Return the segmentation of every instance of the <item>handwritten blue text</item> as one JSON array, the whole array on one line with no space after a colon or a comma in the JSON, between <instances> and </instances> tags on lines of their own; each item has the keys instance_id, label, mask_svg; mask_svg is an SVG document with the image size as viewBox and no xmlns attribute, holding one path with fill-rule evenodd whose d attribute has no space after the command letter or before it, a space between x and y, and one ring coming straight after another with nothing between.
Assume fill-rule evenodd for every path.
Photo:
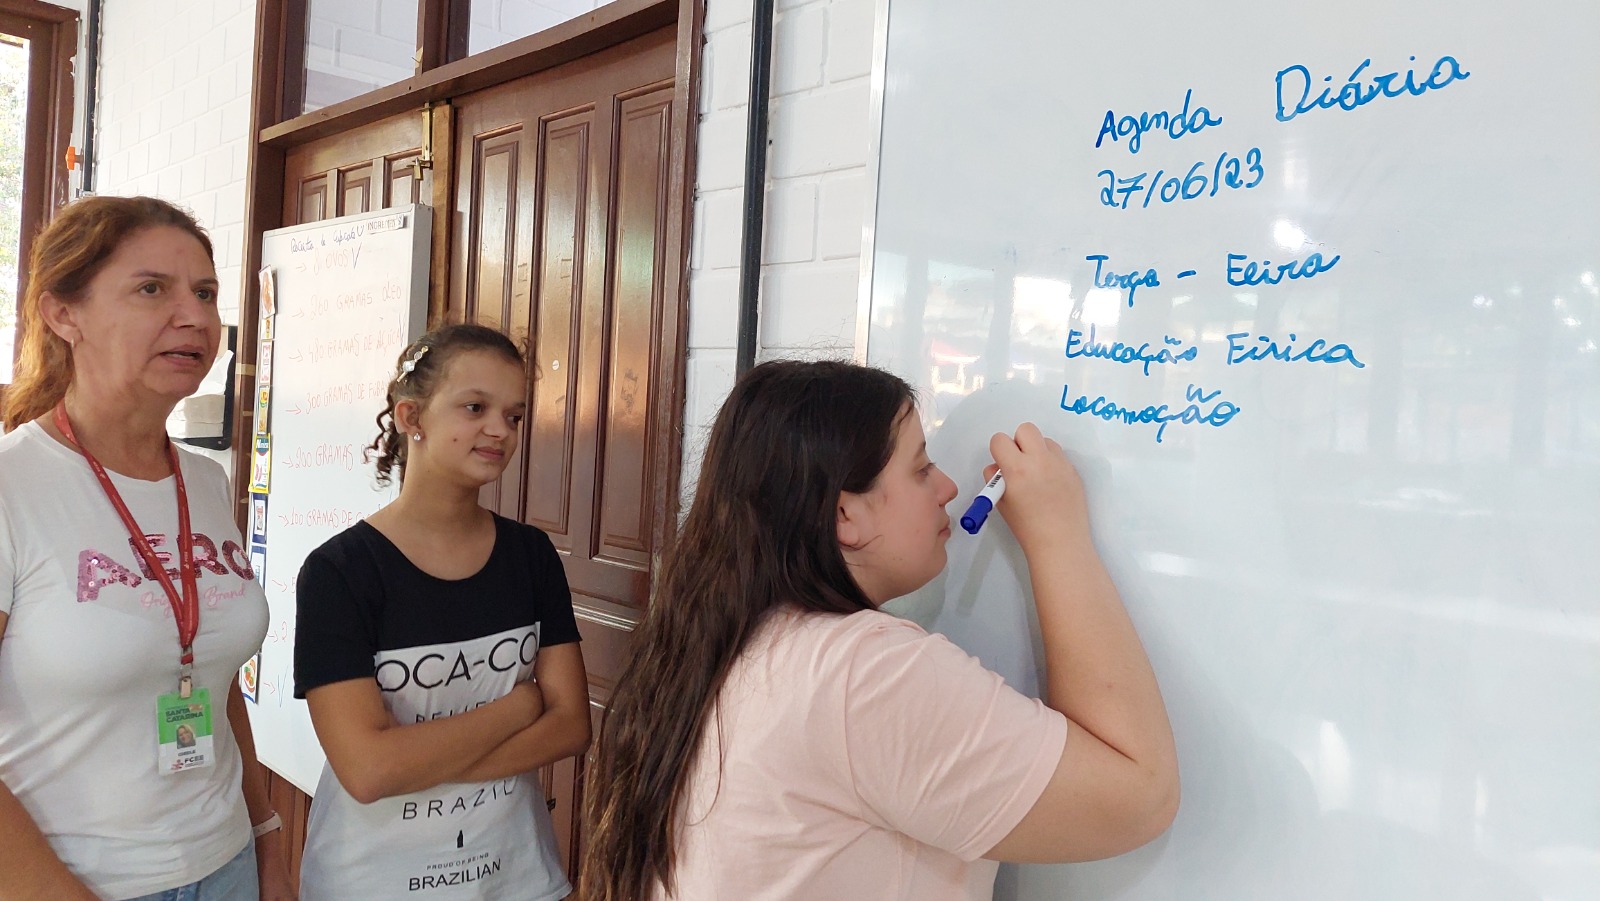
<instances>
[{"instance_id":1,"label":"handwritten blue text","mask_svg":"<svg viewBox=\"0 0 1600 901\"><path fill-rule=\"evenodd\" d=\"M1168 174L1166 169L1157 170L1152 178L1148 171L1119 178L1112 169L1103 169L1097 175L1107 181L1100 191L1100 201L1105 206L1126 210L1140 192L1144 195L1139 208L1149 208L1152 199L1159 198L1162 203L1192 200L1202 196L1214 197L1220 188L1225 186L1231 189L1251 189L1257 187L1264 178L1261 149L1252 147L1242 159L1225 152L1216 159L1211 173L1203 172L1206 161L1195 162L1184 175Z\"/></svg>"},{"instance_id":2,"label":"handwritten blue text","mask_svg":"<svg viewBox=\"0 0 1600 901\"><path fill-rule=\"evenodd\" d=\"M1157 271L1150 267L1141 273L1136 269L1125 274L1104 271L1104 264L1109 258L1105 254L1086 255L1085 260L1095 261L1095 271L1093 283L1096 288L1111 289L1127 292L1127 305L1131 308L1134 303L1134 295L1140 286L1159 287L1160 283Z\"/></svg>"},{"instance_id":3,"label":"handwritten blue text","mask_svg":"<svg viewBox=\"0 0 1600 901\"><path fill-rule=\"evenodd\" d=\"M1264 335L1254 335L1254 344L1249 343L1250 332L1230 333L1226 337L1229 344L1226 363L1231 366L1244 363L1267 360L1295 363L1302 362L1330 364L1348 363L1355 368L1362 369L1367 365L1358 359L1353 349L1344 343L1329 344L1327 340L1320 338L1314 339L1310 344L1297 348L1295 344L1299 337L1294 333L1290 333L1287 340L1281 344L1274 338Z\"/></svg>"},{"instance_id":4,"label":"handwritten blue text","mask_svg":"<svg viewBox=\"0 0 1600 901\"><path fill-rule=\"evenodd\" d=\"M1108 136L1115 143L1121 138L1128 138L1129 153L1137 154L1141 147L1143 136L1150 131L1164 131L1175 141L1189 134L1196 134L1208 127L1222 124L1222 116L1212 117L1209 110L1203 106L1190 110L1192 93L1191 89L1186 91L1182 107L1176 114L1164 110L1153 113L1141 112L1138 116L1126 115L1118 118L1112 110L1107 110L1095 143L1097 150Z\"/></svg>"},{"instance_id":5,"label":"handwritten blue text","mask_svg":"<svg viewBox=\"0 0 1600 901\"><path fill-rule=\"evenodd\" d=\"M1115 363L1142 365L1144 375L1149 376L1151 364L1173 364L1195 360L1199 348L1192 346L1181 349L1184 341L1167 336L1163 337L1163 346L1153 350L1148 342L1142 343L1136 347L1119 341L1108 344L1096 340L1095 327L1091 324L1086 338L1084 332L1075 329L1070 330L1065 349L1065 358L1072 359L1081 357L1104 359Z\"/></svg>"},{"instance_id":6,"label":"handwritten blue text","mask_svg":"<svg viewBox=\"0 0 1600 901\"><path fill-rule=\"evenodd\" d=\"M1352 111L1381 97L1394 98L1406 95L1419 96L1431 90L1440 90L1455 82L1467 79L1470 75L1453 56L1445 55L1438 60L1425 80L1418 85L1415 69L1406 69L1402 83L1394 84L1401 76L1398 71L1380 75L1362 75L1371 64L1371 58L1366 59L1352 71L1342 88L1326 87L1313 97L1312 92L1314 81L1310 71L1303 65L1292 65L1279 71L1276 76L1277 120L1286 122L1315 109L1341 109ZM1334 83L1333 75L1323 76L1323 83ZM1371 84L1363 84L1369 78Z\"/></svg>"},{"instance_id":7,"label":"handwritten blue text","mask_svg":"<svg viewBox=\"0 0 1600 901\"><path fill-rule=\"evenodd\" d=\"M1166 428L1173 423L1207 425L1218 428L1227 425L1242 409L1230 401L1219 399L1221 391L1206 392L1191 383L1185 391L1186 404L1176 412L1167 404L1153 405L1137 408L1127 407L1109 400L1102 395L1091 398L1086 394L1081 394L1069 402L1071 392L1070 385L1064 385L1060 406L1062 410L1077 415L1086 415L1110 422L1119 421L1126 425L1157 424L1156 441L1161 444Z\"/></svg>"},{"instance_id":8,"label":"handwritten blue text","mask_svg":"<svg viewBox=\"0 0 1600 901\"><path fill-rule=\"evenodd\" d=\"M1228 253L1227 258L1227 283L1236 287L1258 286L1263 284L1275 285L1286 279L1308 279L1334 268L1342 256L1336 255L1326 261L1320 253L1312 253L1303 259L1281 264L1274 269L1270 260L1259 263L1252 261L1240 266L1248 258L1242 254Z\"/></svg>"}]
</instances>

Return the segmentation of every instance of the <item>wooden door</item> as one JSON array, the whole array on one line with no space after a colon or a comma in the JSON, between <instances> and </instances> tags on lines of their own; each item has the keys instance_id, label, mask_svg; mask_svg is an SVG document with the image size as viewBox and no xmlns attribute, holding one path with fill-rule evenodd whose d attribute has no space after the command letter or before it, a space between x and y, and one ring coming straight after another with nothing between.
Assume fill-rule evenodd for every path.
<instances>
[{"instance_id":1,"label":"wooden door","mask_svg":"<svg viewBox=\"0 0 1600 901\"><path fill-rule=\"evenodd\" d=\"M521 449L501 481L485 490L485 502L504 515L537 525L549 533L564 559L579 618L596 720L624 661L627 637L649 600L653 560L674 519L681 403L675 376L682 351L672 271L684 255L670 238L675 31L666 28L545 72L455 99L456 223L449 305L452 317L498 326L528 339L534 378ZM568 760L549 773L558 837L570 870L576 871L582 763Z\"/></svg>"}]
</instances>

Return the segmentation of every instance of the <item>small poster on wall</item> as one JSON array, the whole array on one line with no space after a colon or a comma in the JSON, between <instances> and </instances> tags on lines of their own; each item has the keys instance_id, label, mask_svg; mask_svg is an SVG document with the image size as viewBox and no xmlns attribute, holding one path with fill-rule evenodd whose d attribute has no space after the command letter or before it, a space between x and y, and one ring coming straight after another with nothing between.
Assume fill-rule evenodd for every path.
<instances>
[{"instance_id":1,"label":"small poster on wall","mask_svg":"<svg viewBox=\"0 0 1600 901\"><path fill-rule=\"evenodd\" d=\"M259 651L243 664L240 671L239 682L244 699L253 703L258 703L258 691L260 660L260 655Z\"/></svg>"},{"instance_id":2,"label":"small poster on wall","mask_svg":"<svg viewBox=\"0 0 1600 901\"><path fill-rule=\"evenodd\" d=\"M250 487L250 492L264 494L269 491L271 455L270 450L271 439L269 434L256 434L254 443Z\"/></svg>"},{"instance_id":3,"label":"small poster on wall","mask_svg":"<svg viewBox=\"0 0 1600 901\"><path fill-rule=\"evenodd\" d=\"M268 499L267 494L253 493L250 495L251 511L251 539L253 543L260 544L265 542L266 538Z\"/></svg>"},{"instance_id":4,"label":"small poster on wall","mask_svg":"<svg viewBox=\"0 0 1600 901\"><path fill-rule=\"evenodd\" d=\"M265 338L260 341L257 363L257 386L264 387L271 385L273 340Z\"/></svg>"},{"instance_id":5,"label":"small poster on wall","mask_svg":"<svg viewBox=\"0 0 1600 901\"><path fill-rule=\"evenodd\" d=\"M275 274L273 266L265 266L258 273L261 298L260 309L263 319L271 319L275 314Z\"/></svg>"},{"instance_id":6,"label":"small poster on wall","mask_svg":"<svg viewBox=\"0 0 1600 901\"><path fill-rule=\"evenodd\" d=\"M266 551L265 547L256 545L251 547L250 556L250 565L257 582L265 589L265 573Z\"/></svg>"},{"instance_id":7,"label":"small poster on wall","mask_svg":"<svg viewBox=\"0 0 1600 901\"><path fill-rule=\"evenodd\" d=\"M259 387L255 415L256 431L257 435L264 435L269 431L270 415L270 398L271 388L267 386Z\"/></svg>"}]
</instances>

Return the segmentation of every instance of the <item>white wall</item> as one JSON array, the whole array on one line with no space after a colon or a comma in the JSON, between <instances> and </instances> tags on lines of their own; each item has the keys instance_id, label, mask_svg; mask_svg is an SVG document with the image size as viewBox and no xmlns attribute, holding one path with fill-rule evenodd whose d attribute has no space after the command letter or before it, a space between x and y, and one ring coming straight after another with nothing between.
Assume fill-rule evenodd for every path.
<instances>
[{"instance_id":1,"label":"white wall","mask_svg":"<svg viewBox=\"0 0 1600 901\"><path fill-rule=\"evenodd\" d=\"M220 286L219 304L223 322L237 325L245 242L244 215L254 37L255 3L245 0L106 0L102 10L94 190L101 195L155 195L189 208L211 235ZM231 471L231 452L206 452Z\"/></svg>"},{"instance_id":2,"label":"white wall","mask_svg":"<svg viewBox=\"0 0 1600 901\"><path fill-rule=\"evenodd\" d=\"M468 53L479 53L525 36L537 33L580 15L585 14L604 4L605 0L472 0L470 7Z\"/></svg>"},{"instance_id":3,"label":"white wall","mask_svg":"<svg viewBox=\"0 0 1600 901\"><path fill-rule=\"evenodd\" d=\"M875 0L778 0L776 14L758 359L796 356L848 358L853 354L866 201L870 79ZM683 493L686 504L698 475L700 453L715 415L734 382L744 163L753 4L748 0L707 0L694 237L691 259L689 348Z\"/></svg>"},{"instance_id":4,"label":"white wall","mask_svg":"<svg viewBox=\"0 0 1600 901\"><path fill-rule=\"evenodd\" d=\"M224 322L236 323L245 235L243 230L254 32L255 4L249 0L106 0L103 8L95 184L95 193L120 195L147 194L168 199L191 209L213 238Z\"/></svg>"},{"instance_id":5,"label":"white wall","mask_svg":"<svg viewBox=\"0 0 1600 901\"><path fill-rule=\"evenodd\" d=\"M305 110L314 110L408 78L415 72L417 5L415 0L313 0L308 6L305 95Z\"/></svg>"}]
</instances>

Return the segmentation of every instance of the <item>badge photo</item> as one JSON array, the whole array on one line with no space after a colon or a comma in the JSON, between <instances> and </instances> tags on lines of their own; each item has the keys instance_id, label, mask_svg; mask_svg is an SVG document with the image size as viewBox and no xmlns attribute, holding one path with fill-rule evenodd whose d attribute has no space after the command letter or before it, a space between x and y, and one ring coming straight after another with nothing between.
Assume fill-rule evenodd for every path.
<instances>
[{"instance_id":1,"label":"badge photo","mask_svg":"<svg viewBox=\"0 0 1600 901\"><path fill-rule=\"evenodd\" d=\"M211 766L214 762L212 709L208 689L198 688L187 699L176 693L158 697L158 766L163 776Z\"/></svg>"}]
</instances>

